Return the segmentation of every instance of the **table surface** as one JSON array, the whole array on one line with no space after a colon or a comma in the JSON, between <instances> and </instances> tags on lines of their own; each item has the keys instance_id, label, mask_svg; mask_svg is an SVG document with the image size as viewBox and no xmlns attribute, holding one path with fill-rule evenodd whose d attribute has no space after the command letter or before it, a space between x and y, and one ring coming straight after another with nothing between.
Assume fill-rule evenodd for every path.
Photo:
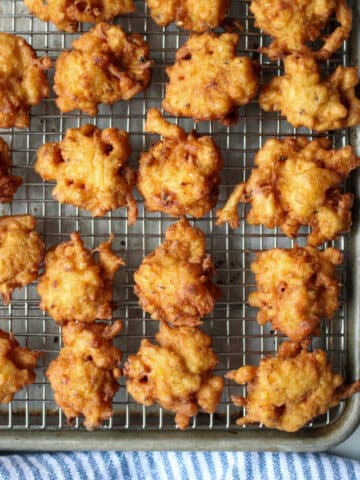
<instances>
[{"instance_id":1,"label":"table surface","mask_svg":"<svg viewBox=\"0 0 360 480\"><path fill-rule=\"evenodd\" d=\"M329 453L358 460L360 461L360 424L355 432L344 442L334 448L329 450Z\"/></svg>"}]
</instances>

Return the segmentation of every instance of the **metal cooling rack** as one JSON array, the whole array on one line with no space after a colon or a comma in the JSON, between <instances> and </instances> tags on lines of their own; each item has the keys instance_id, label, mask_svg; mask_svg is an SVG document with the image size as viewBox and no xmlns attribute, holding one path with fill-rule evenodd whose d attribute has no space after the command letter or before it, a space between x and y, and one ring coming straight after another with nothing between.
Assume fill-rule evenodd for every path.
<instances>
[{"instance_id":1,"label":"metal cooling rack","mask_svg":"<svg viewBox=\"0 0 360 480\"><path fill-rule=\"evenodd\" d=\"M55 105L53 95L32 110L31 127L27 130L3 129L0 133L11 146L14 173L25 179L12 204L1 206L0 215L31 214L38 218L38 230L43 235L47 248L67 239L72 231L79 230L89 249L107 238L110 232L115 235L114 249L126 260L126 267L121 269L114 284L115 317L124 319L124 328L116 343L124 353L124 358L137 351L143 337L153 337L159 323L145 317L133 292L133 274L146 254L159 245L168 226L174 221L161 214L151 214L145 211L140 197L138 222L132 227L127 226L125 209L120 209L102 218L94 218L78 208L58 204L51 196L52 184L41 181L33 168L37 149L45 142L60 140L67 129L90 123L102 128L115 127L129 131L133 152L129 163L136 168L140 152L148 148L157 137L143 134L146 113L150 107L159 107L165 92L165 66L173 63L176 50L187 39L187 34L173 27L160 28L151 20L144 1L136 1L136 13L116 21L127 31L143 34L149 43L155 64L151 86L145 92L128 102L120 102L112 106L101 106L95 118L76 112L61 115ZM212 254L217 268L216 281L221 286L223 295L211 316L204 321L203 329L212 336L214 348L220 358L217 373L221 375L246 363L257 364L262 356L276 352L281 336L256 323L256 309L250 308L246 302L249 294L255 287L250 268L256 251L276 247L289 247L295 244L279 231L251 226L243 221L237 230L215 226L213 212L194 223L207 233L207 249ZM0 305L0 327L15 334L22 344L45 352L38 369L36 383L19 393L11 403L0 409L0 432L20 431L25 437L27 431L56 432L82 430L81 421L70 427L54 402L52 393L44 375L47 365L58 353L61 346L60 328L38 309L39 301L34 284L15 292L12 303L7 307ZM305 130L294 129L276 114L266 114L259 109L258 102L254 101L240 110L239 124L227 129L216 122L204 122L196 125L189 119L176 119L177 123L188 130L196 127L199 134L211 134L223 153L225 165L218 207L222 205L235 184L246 179L253 165L254 155L269 137L309 133ZM54 60L79 34L65 34L29 15L22 0L1 0L0 5L0 30L22 35L42 55L47 54ZM131 432L142 431L175 430L173 416L156 406L146 408L136 404L127 395L121 378L121 388L114 400L114 417L99 430ZM322 321L322 336L314 340L314 345L326 349L336 371L343 373L346 361L346 284L346 265L339 269L339 276L344 286L342 293L342 307L331 321ZM265 434L261 426L236 427L235 422L241 411L230 402L230 394L245 393L244 388L227 382L218 412L213 415L200 415L191 422L190 431L217 432L251 430L255 432L254 440ZM247 0L232 0L231 15L238 18L245 28L240 35L239 53L258 59L262 67L262 83L280 73L280 63L271 63L255 51L267 41L254 26ZM345 405L341 404L306 427L312 431L335 424L343 414ZM349 65L349 49L346 43L342 50L332 57L325 68L332 70L338 64ZM348 145L348 132L340 130L330 135L336 147ZM347 239L341 238L331 244L344 252ZM303 229L297 242L304 246L307 229ZM241 217L245 217L247 207L242 206ZM82 32L89 29L90 25L82 25ZM53 69L48 75L53 85Z\"/></svg>"}]
</instances>

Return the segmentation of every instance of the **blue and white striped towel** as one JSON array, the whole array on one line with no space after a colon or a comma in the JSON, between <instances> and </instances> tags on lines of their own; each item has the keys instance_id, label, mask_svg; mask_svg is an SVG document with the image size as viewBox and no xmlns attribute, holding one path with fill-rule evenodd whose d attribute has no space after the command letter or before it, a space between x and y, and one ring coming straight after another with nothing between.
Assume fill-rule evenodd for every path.
<instances>
[{"instance_id":1,"label":"blue and white striped towel","mask_svg":"<svg viewBox=\"0 0 360 480\"><path fill-rule=\"evenodd\" d=\"M254 453L220 452L211 453L207 452L101 452L91 453L81 453L25 454L0 457L0 480L6 480L111 480L115 479L130 480L136 479L147 480L234 480L238 479L259 480L360 480L360 462L324 454L294 454L263 452Z\"/></svg>"}]
</instances>

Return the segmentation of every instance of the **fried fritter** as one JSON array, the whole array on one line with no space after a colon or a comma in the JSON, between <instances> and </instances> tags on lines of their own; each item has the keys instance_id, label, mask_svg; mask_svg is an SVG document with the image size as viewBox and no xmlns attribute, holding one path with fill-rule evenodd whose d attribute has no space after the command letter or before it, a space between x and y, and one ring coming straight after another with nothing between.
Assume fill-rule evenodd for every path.
<instances>
[{"instance_id":1,"label":"fried fritter","mask_svg":"<svg viewBox=\"0 0 360 480\"><path fill-rule=\"evenodd\" d=\"M85 417L84 425L89 430L96 428L105 420L109 419L112 415L112 400L119 388L118 378L123 374L119 366L122 355L120 350L112 345L113 338L118 335L122 327L121 321L116 321L112 326L101 324L86 325L72 322L67 323L62 329L64 344L56 360L51 362L46 373L54 393L55 401L63 411L69 423L76 417L81 415Z\"/></svg>"},{"instance_id":2,"label":"fried fritter","mask_svg":"<svg viewBox=\"0 0 360 480\"><path fill-rule=\"evenodd\" d=\"M180 221L170 226L166 233L164 242L144 259L138 270L134 273L135 287L135 292L143 309L150 314L152 319L165 321L177 325L195 326L201 323L201 317L210 313L214 308L216 299L220 297L220 289L212 283L211 279L214 269L210 255L205 253L205 234L199 229L191 226L184 216Z\"/></svg>"},{"instance_id":3,"label":"fried fritter","mask_svg":"<svg viewBox=\"0 0 360 480\"><path fill-rule=\"evenodd\" d=\"M32 13L40 19L45 22L49 21L55 24L58 29L69 32L77 32L79 22L92 23L113 20L115 17L136 11L133 0L24 0L25 4Z\"/></svg>"},{"instance_id":4,"label":"fried fritter","mask_svg":"<svg viewBox=\"0 0 360 480\"><path fill-rule=\"evenodd\" d=\"M13 335L0 330L0 403L5 404L10 402L18 391L35 382L36 376L34 371L37 365L37 359L42 355L41 352L34 351L27 348L20 347L19 344Z\"/></svg>"},{"instance_id":5,"label":"fried fritter","mask_svg":"<svg viewBox=\"0 0 360 480\"><path fill-rule=\"evenodd\" d=\"M261 108L266 111L280 111L292 126L297 127L303 126L320 132L354 126L360 123L360 100L356 96L355 88L359 81L357 68L338 66L335 71L325 79L321 79L320 68L315 59L310 56L291 55L284 59L285 75L273 78L268 85L264 87L260 93L259 102Z\"/></svg>"},{"instance_id":6,"label":"fried fritter","mask_svg":"<svg viewBox=\"0 0 360 480\"><path fill-rule=\"evenodd\" d=\"M316 246L326 241L335 239L340 233L349 231L351 226L351 209L353 202L353 195L349 193L342 193L338 187L351 171L360 165L360 158L356 157L352 148L348 146L337 150L331 149L331 141L325 138L319 138L309 142L306 137L270 139L256 155L255 162L258 168L254 168L247 182L237 186L227 201L225 207L217 212L218 224L229 222L234 229L239 223L237 208L238 202L250 202L252 207L247 217L248 223L255 225L263 224L268 228L279 226L288 237L295 237L301 225L308 225L313 229L308 238L308 244Z\"/></svg>"},{"instance_id":7,"label":"fried fritter","mask_svg":"<svg viewBox=\"0 0 360 480\"><path fill-rule=\"evenodd\" d=\"M101 130L92 125L85 125L81 127L67 130L65 137L61 142L45 144L39 149L35 166L36 172L45 180L56 180L57 184L52 193L54 198L61 203L67 203L88 210L95 216L103 216L109 211L127 205L129 209L129 224L136 223L137 211L136 203L132 193L132 189L135 182L135 175L131 168L126 165L131 149L127 132L112 128Z\"/></svg>"},{"instance_id":8,"label":"fried fritter","mask_svg":"<svg viewBox=\"0 0 360 480\"><path fill-rule=\"evenodd\" d=\"M44 253L44 244L39 234L35 231L36 223L36 219L30 215L17 215L13 216L6 216L0 217L0 294L5 305L9 304L11 300L11 295L14 290L29 284L37 279L39 267L42 261Z\"/></svg>"},{"instance_id":9,"label":"fried fritter","mask_svg":"<svg viewBox=\"0 0 360 480\"><path fill-rule=\"evenodd\" d=\"M230 372L225 376L240 384L248 384L248 393L246 398L239 396L232 396L233 403L238 406L247 407L246 415L238 419L236 423L240 425L262 422L266 427L291 432L298 431L308 423L312 418L325 413L328 409L337 405L341 400L349 397L360 390L360 380L350 385L345 385L343 377L333 372L325 352L321 350L310 352L303 346L289 342L284 342L280 348L277 356L265 358L261 360L259 367L245 366Z\"/></svg>"},{"instance_id":10,"label":"fried fritter","mask_svg":"<svg viewBox=\"0 0 360 480\"><path fill-rule=\"evenodd\" d=\"M149 406L156 402L162 407L175 413L175 423L182 430L187 429L191 416L196 416L201 408L208 413L214 413L220 401L224 383L222 378L211 374L219 361L211 347L211 338L196 327L171 327L162 322L159 332L155 337L160 346L152 344L148 339L142 340L138 354L129 356L124 368L127 389L136 402Z\"/></svg>"},{"instance_id":11,"label":"fried fritter","mask_svg":"<svg viewBox=\"0 0 360 480\"><path fill-rule=\"evenodd\" d=\"M269 0L265 2L261 0L253 0L249 8L255 17L255 25L274 38L274 40L269 47L261 48L261 52L266 54L270 58L274 60L283 56L294 53L308 54L320 59L328 59L334 52L340 48L344 40L348 39L352 25L352 13L345 0ZM336 18L340 25L324 40L324 45L316 52L307 46L307 42L317 40L329 22L331 16L336 12Z\"/></svg>"},{"instance_id":12,"label":"fried fritter","mask_svg":"<svg viewBox=\"0 0 360 480\"><path fill-rule=\"evenodd\" d=\"M149 109L145 128L146 132L158 133L165 138L153 146L141 155L137 183L138 189L145 199L145 206L150 211L160 211L176 217L188 214L198 218L202 217L215 206L218 198L218 187L221 180L219 172L224 164L219 149L211 138L207 136L198 137L194 132L187 135L183 129L164 120L157 109Z\"/></svg>"},{"instance_id":13,"label":"fried fritter","mask_svg":"<svg viewBox=\"0 0 360 480\"><path fill-rule=\"evenodd\" d=\"M55 81L54 90L57 95L56 104L63 113L78 109L92 116L97 113L99 104L112 104L122 99L128 100L148 87L150 80L152 63L149 59L149 48L143 37L137 33L127 34L118 26L104 23L100 23L72 43L73 50L61 53L56 62Z\"/></svg>"},{"instance_id":14,"label":"fried fritter","mask_svg":"<svg viewBox=\"0 0 360 480\"><path fill-rule=\"evenodd\" d=\"M220 35L210 32L199 35L195 34L191 35L187 42L177 51L175 64L166 69L170 81L166 87L166 96L161 105L166 111L175 116L192 117L195 121L206 120L217 120L226 125L236 123L238 107L246 104L255 97L258 87L258 75L254 64L249 58L236 56L236 49L239 39L238 34L226 33Z\"/></svg>"},{"instance_id":15,"label":"fried fritter","mask_svg":"<svg viewBox=\"0 0 360 480\"><path fill-rule=\"evenodd\" d=\"M49 57L38 58L34 49L21 37L6 33L0 33L0 128L9 128L13 127L24 128L28 127L30 123L29 114L30 107L41 102L41 100L49 96L49 85L44 71L48 70L51 66L51 61Z\"/></svg>"},{"instance_id":16,"label":"fried fritter","mask_svg":"<svg viewBox=\"0 0 360 480\"><path fill-rule=\"evenodd\" d=\"M11 161L9 152L9 148L6 142L0 136L0 203L10 203L18 188L22 185L23 181L21 177L9 174L9 169L11 166Z\"/></svg>"},{"instance_id":17,"label":"fried fritter","mask_svg":"<svg viewBox=\"0 0 360 480\"><path fill-rule=\"evenodd\" d=\"M303 248L297 246L292 249L281 249L277 248L257 253L257 259L250 267L255 274L258 291L251 293L248 301L251 306L260 308L257 318L258 322L262 325L269 321L274 327L287 335L291 340L300 341L314 332L323 317L331 318L339 306L339 296L340 284L335 275L336 266L341 264L342 258L340 251L334 248L328 248L321 252L310 246Z\"/></svg>"},{"instance_id":18,"label":"fried fritter","mask_svg":"<svg viewBox=\"0 0 360 480\"><path fill-rule=\"evenodd\" d=\"M71 233L71 240L60 244L47 252L45 258L45 271L38 284L38 292L41 298L40 308L47 311L57 323L61 324L70 321L78 321L86 323L93 323L96 319L107 320L112 318L112 281L116 272L124 263L122 259L114 254L111 248L113 237L112 235L108 241L101 244L91 252L84 247L79 232ZM97 263L94 257L96 253L100 255Z\"/></svg>"},{"instance_id":19,"label":"fried fritter","mask_svg":"<svg viewBox=\"0 0 360 480\"><path fill-rule=\"evenodd\" d=\"M221 25L229 8L230 0L212 0L210 3L209 0L199 0L195 1L189 0L145 0L148 6L153 19L159 26L166 26L175 21L178 26L182 28L200 33L210 29L215 28Z\"/></svg>"}]
</instances>

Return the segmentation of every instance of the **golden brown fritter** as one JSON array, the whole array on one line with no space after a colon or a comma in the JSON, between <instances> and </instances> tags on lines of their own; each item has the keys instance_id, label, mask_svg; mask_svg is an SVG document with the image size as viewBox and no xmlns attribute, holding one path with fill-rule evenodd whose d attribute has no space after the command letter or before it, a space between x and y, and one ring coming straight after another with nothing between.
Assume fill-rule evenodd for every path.
<instances>
[{"instance_id":1,"label":"golden brown fritter","mask_svg":"<svg viewBox=\"0 0 360 480\"><path fill-rule=\"evenodd\" d=\"M23 128L28 127L30 123L29 112L31 106L36 105L43 99L49 96L49 85L44 71L48 70L51 66L51 61L49 57L38 58L34 49L21 37L6 33L0 33L0 128L8 128L12 127Z\"/></svg>"},{"instance_id":2,"label":"golden brown fritter","mask_svg":"<svg viewBox=\"0 0 360 480\"><path fill-rule=\"evenodd\" d=\"M9 152L9 148L6 142L0 136L0 203L10 203L13 199L16 192L23 182L21 177L9 174L9 169L11 166L11 161Z\"/></svg>"},{"instance_id":3,"label":"golden brown fritter","mask_svg":"<svg viewBox=\"0 0 360 480\"><path fill-rule=\"evenodd\" d=\"M191 0L146 0L149 9L153 19L159 26L166 26L175 21L178 26L182 28L200 33L210 29L215 28L221 25L229 8L230 0L199 0L195 1Z\"/></svg>"},{"instance_id":4,"label":"golden brown fritter","mask_svg":"<svg viewBox=\"0 0 360 480\"><path fill-rule=\"evenodd\" d=\"M131 149L127 133L118 129L110 128L101 130L92 125L85 125L81 127L67 130L65 137L61 142L45 144L39 149L35 166L36 172L45 180L55 180L57 184L52 193L54 198L61 203L71 204L89 211L95 216L103 216L109 211L127 205L129 209L128 221L130 225L136 222L137 212L136 202L132 193L132 189L135 182L135 175L131 168L126 165Z\"/></svg>"},{"instance_id":5,"label":"golden brown fritter","mask_svg":"<svg viewBox=\"0 0 360 480\"><path fill-rule=\"evenodd\" d=\"M194 132L188 134L181 128L164 120L157 109L149 109L144 131L161 134L164 138L141 155L137 183L138 189L145 199L145 206L150 211L160 211L174 217L178 217L187 214L199 218L203 216L215 206L218 198L218 189L221 179L219 173L223 165L223 161L219 149L211 138L207 136L198 137Z\"/></svg>"},{"instance_id":6,"label":"golden brown fritter","mask_svg":"<svg viewBox=\"0 0 360 480\"><path fill-rule=\"evenodd\" d=\"M105 420L109 419L112 415L112 400L119 388L118 379L122 373L119 367L122 355L119 349L112 345L113 338L118 335L122 327L121 321L116 321L112 326L101 324L86 325L72 322L67 323L62 329L64 344L56 360L51 362L46 373L54 393L55 401L63 411L69 423L76 417L81 415L85 417L84 425L89 430L96 428Z\"/></svg>"},{"instance_id":7,"label":"golden brown fritter","mask_svg":"<svg viewBox=\"0 0 360 480\"><path fill-rule=\"evenodd\" d=\"M34 371L37 365L37 360L42 353L25 348L20 347L19 344L13 335L0 330L0 403L5 404L10 402L18 391L35 382L36 376Z\"/></svg>"},{"instance_id":8,"label":"golden brown fritter","mask_svg":"<svg viewBox=\"0 0 360 480\"><path fill-rule=\"evenodd\" d=\"M96 319L107 320L112 318L112 281L116 272L124 263L122 259L114 254L111 248L113 236L90 252L84 246L79 233L71 233L71 240L58 245L47 252L45 258L45 271L39 281L38 292L41 298L40 308L47 311L57 323L61 324L70 321L78 321L86 323L93 323ZM94 257L96 253L100 255L97 263Z\"/></svg>"},{"instance_id":9,"label":"golden brown fritter","mask_svg":"<svg viewBox=\"0 0 360 480\"><path fill-rule=\"evenodd\" d=\"M24 3L33 14L43 21L49 21L55 24L58 29L69 32L77 32L79 22L91 23L107 21L111 20L120 15L130 13L135 11L133 0L24 0Z\"/></svg>"},{"instance_id":10,"label":"golden brown fritter","mask_svg":"<svg viewBox=\"0 0 360 480\"><path fill-rule=\"evenodd\" d=\"M353 195L349 193L342 193L338 187L354 168L360 166L360 158L355 156L353 149L349 146L337 150L331 149L331 141L323 137L309 142L306 137L270 139L256 155L255 162L257 166L246 183L238 185L227 201L225 207L217 212L218 224L229 222L234 229L239 223L237 208L239 202L251 202L251 209L247 217L247 222L254 225L264 224L268 229L279 226L288 237L295 237L301 225L308 225L313 229L308 238L309 245L317 246L328 240L333 240L342 232L348 232L351 226L351 209L353 202Z\"/></svg>"},{"instance_id":11,"label":"golden brown fritter","mask_svg":"<svg viewBox=\"0 0 360 480\"><path fill-rule=\"evenodd\" d=\"M246 407L246 415L238 419L236 423L240 425L262 422L266 427L291 432L298 431L308 423L312 418L325 413L328 409L337 405L341 400L349 397L360 390L360 380L351 385L345 385L343 377L333 372L324 351L318 350L311 352L307 351L306 347L290 342L284 342L280 348L277 356L269 357L261 360L259 367L245 366L230 372L225 376L240 384L248 384L246 398L239 396L232 396L233 403L238 406Z\"/></svg>"},{"instance_id":12,"label":"golden brown fritter","mask_svg":"<svg viewBox=\"0 0 360 480\"><path fill-rule=\"evenodd\" d=\"M182 430L187 429L191 416L196 416L201 408L208 413L214 413L220 401L224 383L222 378L211 374L219 361L211 347L211 338L196 327L171 327L162 322L159 332L155 337L160 346L152 344L148 339L142 340L138 354L129 356L124 368L127 389L136 402L149 406L156 402L162 407L175 413L175 423Z\"/></svg>"},{"instance_id":13,"label":"golden brown fritter","mask_svg":"<svg viewBox=\"0 0 360 480\"><path fill-rule=\"evenodd\" d=\"M112 104L122 99L128 100L148 87L150 80L152 63L149 59L149 48L143 37L137 33L127 34L118 26L104 23L100 23L72 43L73 50L61 53L56 62L55 81L54 90L57 95L56 104L63 113L78 109L92 116L97 113L99 104Z\"/></svg>"},{"instance_id":14,"label":"golden brown fritter","mask_svg":"<svg viewBox=\"0 0 360 480\"><path fill-rule=\"evenodd\" d=\"M213 264L210 255L205 253L205 234L199 229L191 226L184 216L180 221L170 226L166 233L164 242L144 259L138 270L134 273L135 287L135 292L143 309L150 314L152 319L165 321L177 325L195 326L201 323L201 318L211 312L214 308L216 299L220 296L220 289L211 282L214 270Z\"/></svg>"},{"instance_id":15,"label":"golden brown fritter","mask_svg":"<svg viewBox=\"0 0 360 480\"><path fill-rule=\"evenodd\" d=\"M360 101L356 96L355 88L359 81L357 67L348 67L338 66L333 74L322 80L320 73L320 68L315 59L310 56L291 55L284 59L285 75L274 78L270 81L269 85L264 87L260 93L259 102L261 108L266 111L280 111L281 115L285 116L290 124L295 127L306 127L320 132L354 126L360 123Z\"/></svg>"},{"instance_id":16,"label":"golden brown fritter","mask_svg":"<svg viewBox=\"0 0 360 480\"><path fill-rule=\"evenodd\" d=\"M255 17L255 25L275 39L269 46L260 50L274 60L283 56L295 53L308 54L321 59L327 59L336 51L349 36L352 25L352 14L346 0L269 0L265 2L261 0L253 0L249 8ZM316 52L307 46L307 42L318 40L334 12L339 25L329 36L325 38L323 46Z\"/></svg>"},{"instance_id":17,"label":"golden brown fritter","mask_svg":"<svg viewBox=\"0 0 360 480\"><path fill-rule=\"evenodd\" d=\"M291 340L300 341L314 333L322 317L331 318L339 306L339 294L340 284L335 275L336 266L341 264L342 258L340 251L334 248L328 248L322 251L310 246L303 248L297 246L292 249L281 249L277 248L257 253L257 260L251 265L251 269L255 273L258 290L250 294L248 302L251 306L260 308L257 318L258 322L262 325L269 321L278 330L286 334Z\"/></svg>"},{"instance_id":18,"label":"golden brown fritter","mask_svg":"<svg viewBox=\"0 0 360 480\"><path fill-rule=\"evenodd\" d=\"M187 42L177 51L175 64L166 70L170 80L166 87L166 96L161 105L166 111L175 116L192 117L195 121L206 120L218 120L225 125L229 125L237 121L237 110L239 106L246 104L255 97L258 87L258 75L255 67L250 58L236 56L236 49L239 39L238 34L226 33L220 35L210 32L199 35L195 34L191 35Z\"/></svg>"},{"instance_id":19,"label":"golden brown fritter","mask_svg":"<svg viewBox=\"0 0 360 480\"><path fill-rule=\"evenodd\" d=\"M11 295L14 290L29 284L37 279L39 267L42 261L44 253L44 244L39 234L35 231L36 223L36 219L30 215L17 215L13 216L6 216L0 217L0 294L5 305L9 304L11 300Z\"/></svg>"}]
</instances>

